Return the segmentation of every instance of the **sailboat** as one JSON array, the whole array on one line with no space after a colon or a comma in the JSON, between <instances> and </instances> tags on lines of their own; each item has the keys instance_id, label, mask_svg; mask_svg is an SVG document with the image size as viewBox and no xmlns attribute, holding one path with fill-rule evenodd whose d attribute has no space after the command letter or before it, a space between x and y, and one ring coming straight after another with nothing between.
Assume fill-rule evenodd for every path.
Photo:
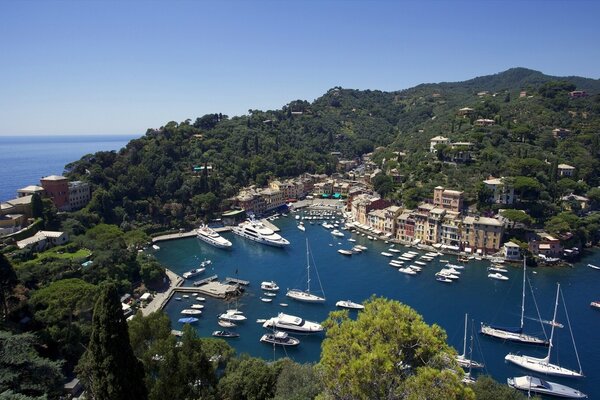
<instances>
[{"instance_id":1,"label":"sailboat","mask_svg":"<svg viewBox=\"0 0 600 400\"><path fill-rule=\"evenodd\" d=\"M469 356L469 360L468 371L461 380L463 383L468 384L474 384L476 381L471 374L473 365L472 357L473 347L473 342L474 338L473 331L473 323L472 321L471 328L470 345Z\"/></svg>"},{"instance_id":2,"label":"sailboat","mask_svg":"<svg viewBox=\"0 0 600 400\"><path fill-rule=\"evenodd\" d=\"M518 355L510 353L505 356L505 360L513 363L527 369L540 373L557 376L568 377L584 377L574 341L575 352L579 366L579 371L571 370L560 366L556 364L550 364L550 357L553 344L553 339L556 323L556 316L558 305L560 290L560 284L557 284L557 291L551 330L550 341L547 356L543 358L538 358L522 355Z\"/></svg>"},{"instance_id":3,"label":"sailboat","mask_svg":"<svg viewBox=\"0 0 600 400\"><path fill-rule=\"evenodd\" d=\"M521 312L520 327L515 329L496 327L482 323L480 330L481 334L505 340L522 343L529 344L548 346L549 342L547 340L523 333L524 320L525 300L526 265L525 259L524 258L523 269L523 282L522 297Z\"/></svg>"},{"instance_id":4,"label":"sailboat","mask_svg":"<svg viewBox=\"0 0 600 400\"><path fill-rule=\"evenodd\" d=\"M484 368L484 364L474 361L470 358L467 358L466 353L467 349L466 348L467 334L468 314L465 314L465 327L464 331L463 350L463 354L456 356L456 360L461 367L466 368Z\"/></svg>"},{"instance_id":5,"label":"sailboat","mask_svg":"<svg viewBox=\"0 0 600 400\"><path fill-rule=\"evenodd\" d=\"M306 250L307 268L306 266L307 274L307 287L306 291L298 289L292 289L287 291L286 296L299 301L309 302L316 303L324 302L325 298L314 294L310 292L310 281L311 283L310 274L309 250L308 243L308 239L306 239ZM323 291L321 287L321 292Z\"/></svg>"}]
</instances>

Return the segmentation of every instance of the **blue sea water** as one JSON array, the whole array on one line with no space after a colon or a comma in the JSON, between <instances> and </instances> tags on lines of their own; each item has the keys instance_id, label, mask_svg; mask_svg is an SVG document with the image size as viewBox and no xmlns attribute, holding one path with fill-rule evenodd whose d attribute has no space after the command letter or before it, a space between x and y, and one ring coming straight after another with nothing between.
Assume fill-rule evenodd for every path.
<instances>
[{"instance_id":1,"label":"blue sea water","mask_svg":"<svg viewBox=\"0 0 600 400\"><path fill-rule=\"evenodd\" d=\"M0 202L15 198L17 189L30 185L39 185L43 176L63 174L65 165L71 162L78 160L84 155L98 151L118 150L126 145L130 140L142 135L91 135L69 136L0 136Z\"/></svg>"},{"instance_id":2,"label":"blue sea water","mask_svg":"<svg viewBox=\"0 0 600 400\"><path fill-rule=\"evenodd\" d=\"M473 320L477 331L481 321L508 326L519 326L523 269L509 266L509 281L503 282L487 278L489 262L475 261L468 263L459 282L446 284L435 281L434 275L441 267L439 258L456 262L456 257L442 256L432 262L417 276L404 275L388 265L389 259L379 254L390 246L380 241L374 242L353 234L358 243L370 247L365 253L348 257L338 254L337 249L351 247L348 231L345 238L336 238L321 226L306 224L306 232L298 231L294 220L288 216L275 222L281 229L281 234L292 243L287 249L277 249L251 242L229 233L223 235L233 242L233 249L229 251L214 248L194 238L162 242L156 256L161 263L180 274L195 267L206 257L214 262L200 278L216 274L222 279L229 275L252 282L237 304L208 298L196 328L201 336L210 336L212 331L222 329L217 323L217 316L226 309L238 306L249 319L235 328L242 336L228 340L238 351L269 360L287 356L299 362L318 362L323 335L296 336L302 341L296 348L276 348L258 341L265 329L254 321L259 318L268 318L283 312L322 322L335 307L335 301L349 299L360 302L375 295L398 300L411 306L424 316L425 322L438 324L446 330L449 343L462 353L465 312ZM600 312L590 308L589 302L600 299L600 272L587 267L587 263L600 264L600 252L591 252L572 268L530 268L528 274L543 319L551 320L557 281L561 284L585 378L577 380L553 377L549 380L578 388L593 398L600 398L600 347L597 343L600 326ZM505 362L503 357L510 352L544 357L546 349L507 343L476 334L473 358L486 364L486 371L502 383L507 377L526 375L527 371ZM305 288L306 259L305 238L307 236L327 300L324 304L300 303L285 297L286 288ZM566 326L556 330L552 360L567 368L578 369L564 310L560 304L557 319ZM540 323L534 320L536 312L528 289L525 328L528 333L543 335ZM171 300L164 309L172 318L174 330L183 326L177 322L181 310L193 303L191 299ZM273 303L261 303L260 282L275 280L281 288ZM318 278L311 273L311 287L319 289ZM289 307L281 307L279 303L287 303ZM550 327L545 325L546 333L550 333Z\"/></svg>"}]
</instances>

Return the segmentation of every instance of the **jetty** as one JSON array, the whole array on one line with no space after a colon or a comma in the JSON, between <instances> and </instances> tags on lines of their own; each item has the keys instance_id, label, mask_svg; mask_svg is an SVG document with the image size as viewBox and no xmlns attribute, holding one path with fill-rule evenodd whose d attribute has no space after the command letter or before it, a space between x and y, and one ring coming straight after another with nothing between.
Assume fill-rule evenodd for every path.
<instances>
[{"instance_id":1,"label":"jetty","mask_svg":"<svg viewBox=\"0 0 600 400\"><path fill-rule=\"evenodd\" d=\"M209 277L205 278L201 280L195 281L192 285L196 287L198 287L212 281L216 280L219 277L216 274Z\"/></svg>"},{"instance_id":2,"label":"jetty","mask_svg":"<svg viewBox=\"0 0 600 400\"><path fill-rule=\"evenodd\" d=\"M244 286L248 286L250 283L249 281L245 280L237 279L239 278L226 277L224 281L224 283L229 284L235 284Z\"/></svg>"},{"instance_id":3,"label":"jetty","mask_svg":"<svg viewBox=\"0 0 600 400\"><path fill-rule=\"evenodd\" d=\"M197 234L195 228L194 230L187 232L182 231L175 233L167 234L157 236L151 239L153 244L159 242L172 240L184 238L195 237ZM223 226L225 227L212 228L215 232L219 233L232 231L230 226Z\"/></svg>"}]
</instances>

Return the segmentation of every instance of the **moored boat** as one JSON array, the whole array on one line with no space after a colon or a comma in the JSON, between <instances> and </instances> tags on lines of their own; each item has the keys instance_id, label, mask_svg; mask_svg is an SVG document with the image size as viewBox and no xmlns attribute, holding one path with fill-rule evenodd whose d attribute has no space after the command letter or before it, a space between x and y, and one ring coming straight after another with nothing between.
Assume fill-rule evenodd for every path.
<instances>
[{"instance_id":1,"label":"moored boat","mask_svg":"<svg viewBox=\"0 0 600 400\"><path fill-rule=\"evenodd\" d=\"M210 228L206 225L203 225L196 230L197 238L215 247L220 248L230 248L233 244L228 240L219 235L217 232Z\"/></svg>"},{"instance_id":2,"label":"moored boat","mask_svg":"<svg viewBox=\"0 0 600 400\"><path fill-rule=\"evenodd\" d=\"M185 309L180 312L180 313L184 315L198 315L202 314L202 311L197 309Z\"/></svg>"},{"instance_id":3,"label":"moored boat","mask_svg":"<svg viewBox=\"0 0 600 400\"><path fill-rule=\"evenodd\" d=\"M306 257L307 265L306 269L307 273L307 286L306 290L292 289L287 291L286 296L299 301L315 303L319 302L324 302L325 298L310 292L310 269L308 239L306 239ZM320 292L324 294L324 292L319 279L318 280L320 287ZM316 270L316 264L315 266L315 272ZM313 262L314 265L314 259ZM318 279L318 273L317 276Z\"/></svg>"},{"instance_id":4,"label":"moored boat","mask_svg":"<svg viewBox=\"0 0 600 400\"><path fill-rule=\"evenodd\" d=\"M178 319L178 322L181 323L190 323L188 324L194 323L198 321L199 321L199 319L194 317L184 317L186 318L182 318Z\"/></svg>"},{"instance_id":5,"label":"moored boat","mask_svg":"<svg viewBox=\"0 0 600 400\"><path fill-rule=\"evenodd\" d=\"M592 301L590 304L591 307L598 309L600 309L600 301Z\"/></svg>"},{"instance_id":6,"label":"moored boat","mask_svg":"<svg viewBox=\"0 0 600 400\"><path fill-rule=\"evenodd\" d=\"M385 252L381 252L380 254L386 257L393 257L393 254L391 253Z\"/></svg>"},{"instance_id":7,"label":"moored boat","mask_svg":"<svg viewBox=\"0 0 600 400\"><path fill-rule=\"evenodd\" d=\"M405 274L410 275L415 275L418 273L412 269L408 267L402 267L404 268L399 268L398 271Z\"/></svg>"},{"instance_id":8,"label":"moored boat","mask_svg":"<svg viewBox=\"0 0 600 400\"><path fill-rule=\"evenodd\" d=\"M184 279L188 279L196 276L200 274L205 271L206 268L203 267L199 268L193 269L182 274L182 276Z\"/></svg>"},{"instance_id":9,"label":"moored boat","mask_svg":"<svg viewBox=\"0 0 600 400\"><path fill-rule=\"evenodd\" d=\"M225 328L230 328L238 326L234 323L229 321L223 320L219 320L217 324Z\"/></svg>"},{"instance_id":10,"label":"moored boat","mask_svg":"<svg viewBox=\"0 0 600 400\"><path fill-rule=\"evenodd\" d=\"M353 302L349 300L343 300L336 302L336 304L337 307L352 309L364 309L364 306L361 304Z\"/></svg>"},{"instance_id":11,"label":"moored boat","mask_svg":"<svg viewBox=\"0 0 600 400\"><path fill-rule=\"evenodd\" d=\"M282 329L302 333L317 333L323 331L323 327L318 323L306 320L302 318L292 315L280 313L278 315L267 320L263 325L263 327L271 329Z\"/></svg>"},{"instance_id":12,"label":"moored boat","mask_svg":"<svg viewBox=\"0 0 600 400\"><path fill-rule=\"evenodd\" d=\"M272 298L264 297L260 297L260 300L263 302L268 303L272 302L273 299Z\"/></svg>"},{"instance_id":13,"label":"moored boat","mask_svg":"<svg viewBox=\"0 0 600 400\"><path fill-rule=\"evenodd\" d=\"M488 273L488 278L505 281L510 279L507 276L503 275L500 273L490 273L489 275Z\"/></svg>"},{"instance_id":14,"label":"moored boat","mask_svg":"<svg viewBox=\"0 0 600 400\"><path fill-rule=\"evenodd\" d=\"M284 346L295 346L299 344L300 340L296 338L289 336L286 332L278 331L273 332L275 333L264 334L260 340L261 342Z\"/></svg>"},{"instance_id":15,"label":"moored boat","mask_svg":"<svg viewBox=\"0 0 600 400\"><path fill-rule=\"evenodd\" d=\"M260 222L254 220L250 220L240 224L237 226L232 228L233 233L237 235L253 241L275 247L284 247L290 244L288 241Z\"/></svg>"},{"instance_id":16,"label":"moored boat","mask_svg":"<svg viewBox=\"0 0 600 400\"><path fill-rule=\"evenodd\" d=\"M343 255L350 256L354 253L351 250L339 249L338 252L339 253Z\"/></svg>"},{"instance_id":17,"label":"moored boat","mask_svg":"<svg viewBox=\"0 0 600 400\"><path fill-rule=\"evenodd\" d=\"M526 376L507 378L507 384L512 387L521 390L526 391L529 393L533 393L558 397L576 399L587 398L587 395L573 388L560 384L554 382L546 381L536 377L526 375Z\"/></svg>"},{"instance_id":18,"label":"moored boat","mask_svg":"<svg viewBox=\"0 0 600 400\"><path fill-rule=\"evenodd\" d=\"M239 333L228 331L220 330L222 331L213 331L212 336L216 337L229 338L236 338L240 336Z\"/></svg>"},{"instance_id":19,"label":"moored boat","mask_svg":"<svg viewBox=\"0 0 600 400\"><path fill-rule=\"evenodd\" d=\"M279 290L279 286L273 281L263 281L261 284L261 289L265 291L277 291Z\"/></svg>"}]
</instances>

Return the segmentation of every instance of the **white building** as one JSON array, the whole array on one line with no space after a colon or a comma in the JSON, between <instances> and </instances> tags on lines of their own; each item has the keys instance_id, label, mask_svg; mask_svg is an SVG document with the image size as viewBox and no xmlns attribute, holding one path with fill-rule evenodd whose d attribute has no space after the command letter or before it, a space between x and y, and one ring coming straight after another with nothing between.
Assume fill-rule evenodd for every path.
<instances>
[{"instance_id":1,"label":"white building","mask_svg":"<svg viewBox=\"0 0 600 400\"><path fill-rule=\"evenodd\" d=\"M497 204L502 204L509 205L514 203L514 188L506 184L506 181L504 177L498 178L491 177L487 180L482 181L493 193L493 202Z\"/></svg>"},{"instance_id":2,"label":"white building","mask_svg":"<svg viewBox=\"0 0 600 400\"><path fill-rule=\"evenodd\" d=\"M84 207L88 204L91 199L91 189L89 183L81 181L72 181L74 182L69 182L68 186L69 196L68 194L69 204L69 210L76 210L80 209Z\"/></svg>"},{"instance_id":3,"label":"white building","mask_svg":"<svg viewBox=\"0 0 600 400\"><path fill-rule=\"evenodd\" d=\"M447 145L450 143L449 139L442 136L437 136L431 139L430 140L430 152L432 153L436 153L437 151L436 146L440 144Z\"/></svg>"},{"instance_id":4,"label":"white building","mask_svg":"<svg viewBox=\"0 0 600 400\"><path fill-rule=\"evenodd\" d=\"M516 244L512 242L508 242L504 243L503 250L504 258L509 261L516 261L521 259L521 254L520 247Z\"/></svg>"},{"instance_id":5,"label":"white building","mask_svg":"<svg viewBox=\"0 0 600 400\"><path fill-rule=\"evenodd\" d=\"M37 251L40 251L50 247L66 244L69 240L68 234L64 232L50 231L38 231L34 236L21 240L17 242L17 246L21 249L28 248L33 248Z\"/></svg>"}]
</instances>

